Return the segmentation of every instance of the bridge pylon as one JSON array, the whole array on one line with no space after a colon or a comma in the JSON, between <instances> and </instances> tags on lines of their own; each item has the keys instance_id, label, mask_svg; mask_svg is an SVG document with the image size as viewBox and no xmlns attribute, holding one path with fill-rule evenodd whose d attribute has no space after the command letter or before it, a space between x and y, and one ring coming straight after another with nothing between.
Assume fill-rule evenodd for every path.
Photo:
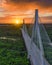
<instances>
[{"instance_id":1,"label":"bridge pylon","mask_svg":"<svg viewBox=\"0 0 52 65\"><path fill-rule=\"evenodd\" d=\"M23 29L25 33L27 33L27 29L26 24L24 18L23 21Z\"/></svg>"},{"instance_id":2,"label":"bridge pylon","mask_svg":"<svg viewBox=\"0 0 52 65\"><path fill-rule=\"evenodd\" d=\"M38 18L39 20L38 13L38 9L36 9L35 12L35 21L33 27L32 33L32 37L31 40L32 38L31 44L32 46L32 41L34 41L37 46L40 50L41 51L40 54L41 65L44 65L44 61L43 58L44 54L42 42L41 37L39 26L39 22Z\"/></svg>"}]
</instances>

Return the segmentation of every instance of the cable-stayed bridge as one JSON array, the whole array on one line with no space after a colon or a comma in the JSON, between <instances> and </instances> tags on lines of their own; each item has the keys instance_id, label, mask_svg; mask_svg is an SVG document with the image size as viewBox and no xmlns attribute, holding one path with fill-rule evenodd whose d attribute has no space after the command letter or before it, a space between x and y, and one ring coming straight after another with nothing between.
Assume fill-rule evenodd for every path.
<instances>
[{"instance_id":1,"label":"cable-stayed bridge","mask_svg":"<svg viewBox=\"0 0 52 65\"><path fill-rule=\"evenodd\" d=\"M23 24L22 33L25 43L27 49L28 55L29 60L30 58L31 65L52 65L52 44L50 39L43 25L44 24L39 24L38 10L37 8L35 11L35 18L32 30L32 34L31 37L29 36L26 25L25 26L25 21L23 19ZM45 56L46 53L46 58ZM50 63L49 64L49 62L50 62Z\"/></svg>"}]
</instances>

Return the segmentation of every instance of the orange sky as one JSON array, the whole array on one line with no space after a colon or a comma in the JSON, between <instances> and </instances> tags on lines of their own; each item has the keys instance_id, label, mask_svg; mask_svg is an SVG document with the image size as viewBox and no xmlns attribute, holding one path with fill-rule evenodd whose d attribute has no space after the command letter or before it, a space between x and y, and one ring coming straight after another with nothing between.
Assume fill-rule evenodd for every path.
<instances>
[{"instance_id":1,"label":"orange sky","mask_svg":"<svg viewBox=\"0 0 52 65\"><path fill-rule=\"evenodd\" d=\"M13 18L24 18L27 19L26 21L30 21L31 22L33 17L34 17L34 14L35 14L35 9L38 9L39 10L39 17L49 17L49 18L47 18L43 21L47 23L47 21L48 21L48 24L49 22L52 22L52 18L50 19L50 15L52 17L52 5L49 6L49 5L45 5L43 6L42 4L44 4L44 2L43 3L42 2L40 3L40 2L17 2L17 3L14 3L14 2L11 3L11 2L7 2L5 0L3 0L4 3L2 3L2 5L0 4L0 10L3 10L3 11L0 11L0 23L3 23L4 22L4 23L11 23L12 21L11 21ZM3 8L1 9L1 7ZM48 20L46 21L46 20ZM41 4L42 3L42 4ZM41 6L42 5L42 6ZM28 18L28 19L27 18ZM43 19L42 19L43 20Z\"/></svg>"}]
</instances>

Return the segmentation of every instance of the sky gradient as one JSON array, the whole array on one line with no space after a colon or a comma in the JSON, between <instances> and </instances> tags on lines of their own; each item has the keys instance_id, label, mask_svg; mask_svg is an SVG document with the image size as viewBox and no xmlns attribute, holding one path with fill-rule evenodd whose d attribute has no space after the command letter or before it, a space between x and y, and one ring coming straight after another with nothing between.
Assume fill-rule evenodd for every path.
<instances>
[{"instance_id":1,"label":"sky gradient","mask_svg":"<svg viewBox=\"0 0 52 65\"><path fill-rule=\"evenodd\" d=\"M9 20L10 18L29 18L30 19L34 17L35 9L38 9L39 10L39 17L41 17L42 18L43 17L42 21L44 19L44 17L47 18L44 20L49 19L48 21L50 20L50 22L52 22L52 0L3 0L3 1L0 1L1 4L0 4L0 22L2 18L3 18L3 21L5 20L6 21L6 19L8 17ZM51 16L51 19L50 19ZM3 17L4 17L4 18ZM48 18L49 17L49 18ZM46 22L47 22L47 21Z\"/></svg>"}]
</instances>

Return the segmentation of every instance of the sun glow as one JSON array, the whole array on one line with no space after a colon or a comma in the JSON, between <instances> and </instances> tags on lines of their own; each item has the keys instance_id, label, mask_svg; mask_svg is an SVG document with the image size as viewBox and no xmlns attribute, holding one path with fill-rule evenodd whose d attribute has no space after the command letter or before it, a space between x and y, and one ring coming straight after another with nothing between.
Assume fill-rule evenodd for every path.
<instances>
[{"instance_id":1,"label":"sun glow","mask_svg":"<svg viewBox=\"0 0 52 65\"><path fill-rule=\"evenodd\" d=\"M15 22L15 24L22 24L22 20L20 19L16 19Z\"/></svg>"},{"instance_id":2,"label":"sun glow","mask_svg":"<svg viewBox=\"0 0 52 65\"><path fill-rule=\"evenodd\" d=\"M16 24L19 24L21 22L18 20L16 20Z\"/></svg>"}]
</instances>

